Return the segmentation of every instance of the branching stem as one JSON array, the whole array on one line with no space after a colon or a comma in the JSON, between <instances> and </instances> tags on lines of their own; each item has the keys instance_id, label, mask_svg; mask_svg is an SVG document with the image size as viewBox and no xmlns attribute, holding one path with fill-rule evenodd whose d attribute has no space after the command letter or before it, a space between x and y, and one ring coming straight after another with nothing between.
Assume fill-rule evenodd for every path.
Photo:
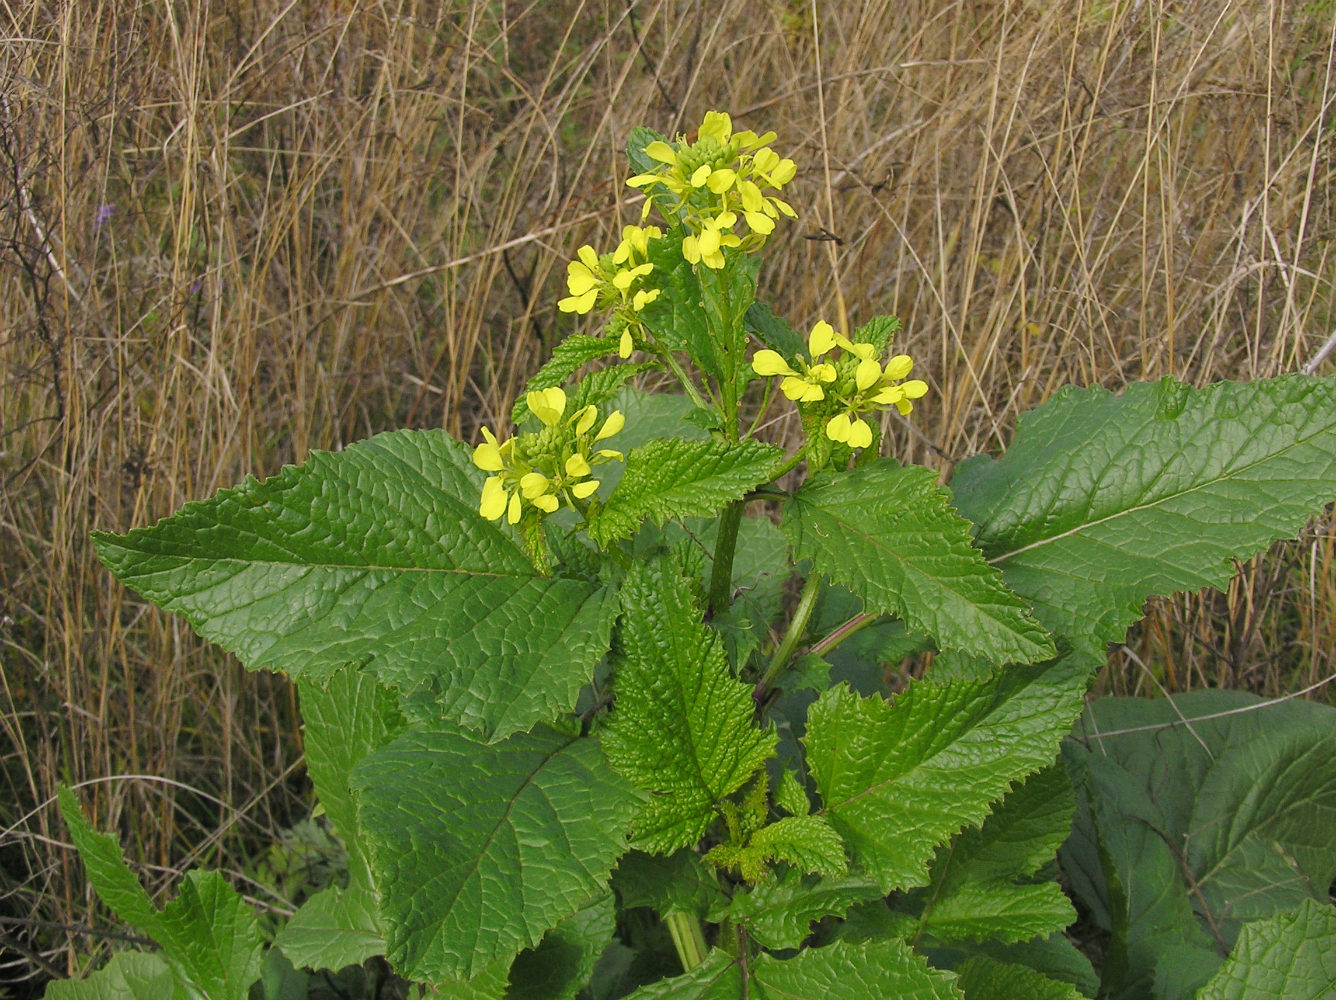
<instances>
[{"instance_id":1,"label":"branching stem","mask_svg":"<svg viewBox=\"0 0 1336 1000\"><path fill-rule=\"evenodd\" d=\"M822 586L822 576L814 572L806 581L790 623L764 674L753 692L753 698L757 705L763 705L781 671L788 665L794 652L806 630Z\"/></svg>"}]
</instances>

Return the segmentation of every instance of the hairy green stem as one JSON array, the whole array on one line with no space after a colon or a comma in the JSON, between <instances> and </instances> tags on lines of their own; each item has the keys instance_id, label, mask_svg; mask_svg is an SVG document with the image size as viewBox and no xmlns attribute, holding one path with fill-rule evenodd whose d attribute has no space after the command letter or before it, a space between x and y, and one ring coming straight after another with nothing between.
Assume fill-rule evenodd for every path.
<instances>
[{"instance_id":1,"label":"hairy green stem","mask_svg":"<svg viewBox=\"0 0 1336 1000\"><path fill-rule=\"evenodd\" d=\"M664 919L684 971L689 972L704 961L708 950L700 923L694 915L680 911L670 911Z\"/></svg>"},{"instance_id":2,"label":"hairy green stem","mask_svg":"<svg viewBox=\"0 0 1336 1000\"><path fill-rule=\"evenodd\" d=\"M809 622L822 586L822 575L814 573L806 581L792 619L764 674L753 692L753 698L757 705L763 704L780 672L787 666L805 631Z\"/></svg>"},{"instance_id":3,"label":"hairy green stem","mask_svg":"<svg viewBox=\"0 0 1336 1000\"><path fill-rule=\"evenodd\" d=\"M746 502L740 499L728 505L720 515L719 526L714 553L709 593L709 610L712 617L723 614L731 606L732 590L732 573L737 537Z\"/></svg>"},{"instance_id":4,"label":"hairy green stem","mask_svg":"<svg viewBox=\"0 0 1336 1000\"><path fill-rule=\"evenodd\" d=\"M812 646L811 651L814 655L823 656L858 631L875 621L882 616L878 614L865 612L857 615L842 624Z\"/></svg>"},{"instance_id":5,"label":"hairy green stem","mask_svg":"<svg viewBox=\"0 0 1336 1000\"><path fill-rule=\"evenodd\" d=\"M688 375L676 357L671 352L664 350L660 356L681 385L688 396L697 408L708 410L712 408L711 404L704 398L698 388Z\"/></svg>"}]
</instances>

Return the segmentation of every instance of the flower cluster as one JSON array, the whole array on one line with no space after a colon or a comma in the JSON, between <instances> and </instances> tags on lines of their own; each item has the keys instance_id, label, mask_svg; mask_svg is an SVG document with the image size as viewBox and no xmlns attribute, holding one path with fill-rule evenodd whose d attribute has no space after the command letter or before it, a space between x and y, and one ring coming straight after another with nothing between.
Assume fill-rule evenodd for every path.
<instances>
[{"instance_id":1,"label":"flower cluster","mask_svg":"<svg viewBox=\"0 0 1336 1000\"><path fill-rule=\"evenodd\" d=\"M614 321L622 327L618 354L624 359L630 356L633 346L633 331L640 326L639 311L659 297L660 289L644 287L644 280L654 269L648 258L650 241L661 238L662 232L656 227L625 226L620 244L612 253L599 256L589 244L580 248L576 259L567 265L567 285L570 295L557 303L562 312L586 314L595 308L614 312Z\"/></svg>"},{"instance_id":2,"label":"flower cluster","mask_svg":"<svg viewBox=\"0 0 1336 1000\"><path fill-rule=\"evenodd\" d=\"M490 520L499 520L503 515L511 525L519 522L527 505L544 515L557 511L563 500L574 509L597 490L600 481L590 478L594 467L613 459L622 460L622 453L608 449L593 449L595 444L619 432L626 422L621 411L613 411L592 435L599 416L596 407L589 404L566 417L567 396L560 387L531 391L525 396L528 407L543 425L542 431L499 441L489 428L482 427L483 443L474 448L473 463L490 474L482 489L478 513Z\"/></svg>"},{"instance_id":3,"label":"flower cluster","mask_svg":"<svg viewBox=\"0 0 1336 1000\"><path fill-rule=\"evenodd\" d=\"M687 232L681 246L686 261L716 269L724 267L724 248L738 248L747 253L761 248L779 216L796 217L791 205L774 195L797 174L794 161L779 156L769 145L776 133L733 132L729 114L708 111L693 143L681 138L674 144L658 140L645 147L645 154L657 163L654 170L631 177L626 184L647 191L646 216L656 199L666 218L681 221ZM741 219L749 231L743 236L734 231Z\"/></svg>"},{"instance_id":4,"label":"flower cluster","mask_svg":"<svg viewBox=\"0 0 1336 1000\"><path fill-rule=\"evenodd\" d=\"M862 415L892 405L904 416L912 411L912 401L926 395L928 387L921 379L905 380L912 370L913 362L908 355L894 355L883 365L873 344L853 342L823 320L814 325L808 336L809 359L795 358L796 369L776 351L767 349L756 352L752 362L753 371L762 376L784 376L779 387L787 398L801 404L823 404L819 409L826 419L825 434L830 440L855 448L865 448L872 444L874 433ZM837 348L841 351L838 358L827 358Z\"/></svg>"}]
</instances>

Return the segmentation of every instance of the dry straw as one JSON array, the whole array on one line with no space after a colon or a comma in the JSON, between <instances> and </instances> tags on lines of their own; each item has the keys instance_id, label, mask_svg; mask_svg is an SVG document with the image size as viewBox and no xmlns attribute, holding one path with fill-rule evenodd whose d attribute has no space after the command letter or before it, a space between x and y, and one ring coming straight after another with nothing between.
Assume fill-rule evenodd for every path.
<instances>
[{"instance_id":1,"label":"dry straw","mask_svg":"<svg viewBox=\"0 0 1336 1000\"><path fill-rule=\"evenodd\" d=\"M1155 0L871 3L633 0L586 3L373 2L7 3L0 8L0 694L0 982L73 972L121 943L88 924L89 898L49 802L57 779L80 784L100 826L117 829L153 890L201 859L240 874L275 831L305 814L294 697L277 678L247 675L170 616L147 609L95 564L88 532L142 525L238 480L390 427L443 427L469 438L481 422L497 426L526 376L574 321L556 310L566 260L582 242L609 247L620 224L638 217L621 150L632 125L689 129L707 108L728 109L742 126L773 129L802 168L790 198L803 216L776 244L763 276L776 308L802 330L822 316L842 326L894 311L934 390L913 431L895 422L887 429L896 454L935 465L1005 445L1017 414L1070 383L1109 386L1170 373L1195 384L1300 370L1336 330L1333 285L1333 4ZM1226 593L1165 603L1131 643L1148 672L1116 657L1102 683L1109 689L1227 685L1279 693L1329 676L1336 646L1336 579L1330 521L1246 568Z\"/></svg>"}]
</instances>

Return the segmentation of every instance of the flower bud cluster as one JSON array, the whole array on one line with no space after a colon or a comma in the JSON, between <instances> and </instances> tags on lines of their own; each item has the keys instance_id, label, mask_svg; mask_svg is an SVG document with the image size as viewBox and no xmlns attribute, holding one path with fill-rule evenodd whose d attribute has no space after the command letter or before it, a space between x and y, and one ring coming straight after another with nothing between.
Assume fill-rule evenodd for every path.
<instances>
[{"instance_id":1,"label":"flower bud cluster","mask_svg":"<svg viewBox=\"0 0 1336 1000\"><path fill-rule=\"evenodd\" d=\"M823 416L825 437L852 448L867 448L873 441L872 429L863 415L894 405L903 416L913 411L912 401L926 395L927 383L916 379L906 380L914 365L908 355L895 355L883 364L878 359L878 351L872 343L854 343L823 320L814 325L808 336L809 358L797 357L794 368L776 351L767 349L756 352L752 362L753 371L762 376L783 376L780 387L784 396ZM830 356L838 348L839 356Z\"/></svg>"},{"instance_id":2,"label":"flower bud cluster","mask_svg":"<svg viewBox=\"0 0 1336 1000\"><path fill-rule=\"evenodd\" d=\"M483 443L474 448L473 463L490 474L483 486L478 513L490 520L505 518L511 525L519 522L529 507L541 516L555 512L563 502L574 509L597 490L600 481L591 477L594 467L623 456L619 451L593 448L595 444L619 432L626 422L622 413L614 410L594 433L599 416L596 407L590 404L566 416L567 397L560 387L530 391L525 397L530 410L543 425L542 430L499 441L489 428L482 427Z\"/></svg>"},{"instance_id":3,"label":"flower bud cluster","mask_svg":"<svg viewBox=\"0 0 1336 1000\"><path fill-rule=\"evenodd\" d=\"M667 218L681 221L687 232L681 247L686 261L716 269L724 267L724 248L736 248L749 253L762 247L780 216L797 217L792 207L774 194L797 175L794 161L780 157L769 145L776 137L773 131L759 136L751 131L733 132L729 114L712 111L708 112L693 143L680 138L674 145L660 140L649 144L644 153L656 162L654 170L631 177L626 184L646 191L645 215L656 201ZM745 235L734 231L741 221L746 225Z\"/></svg>"},{"instance_id":4,"label":"flower bud cluster","mask_svg":"<svg viewBox=\"0 0 1336 1000\"><path fill-rule=\"evenodd\" d=\"M641 326L639 314L644 307L658 298L660 289L646 287L646 279L655 268L648 258L650 241L661 238L663 233L656 227L625 226L620 244L611 254L598 255L589 244L580 248L576 259L567 265L567 285L570 295L558 301L559 311L584 315L596 308L614 313L614 323L622 328L618 354L624 359L629 357L634 346L633 332Z\"/></svg>"}]
</instances>

